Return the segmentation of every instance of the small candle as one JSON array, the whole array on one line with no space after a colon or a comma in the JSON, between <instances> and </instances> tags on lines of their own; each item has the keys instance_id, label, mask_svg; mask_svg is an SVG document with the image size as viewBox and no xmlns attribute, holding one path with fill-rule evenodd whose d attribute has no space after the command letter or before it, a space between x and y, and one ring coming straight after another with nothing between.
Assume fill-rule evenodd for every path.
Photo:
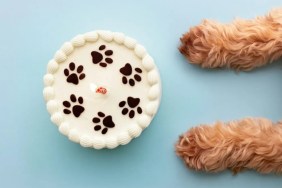
<instances>
[{"instance_id":1,"label":"small candle","mask_svg":"<svg viewBox=\"0 0 282 188\"><path fill-rule=\"evenodd\" d=\"M98 86L95 84L91 83L90 86L90 90L94 93L100 94L104 95L107 94L108 90L104 87L100 86Z\"/></svg>"},{"instance_id":2,"label":"small candle","mask_svg":"<svg viewBox=\"0 0 282 188\"><path fill-rule=\"evenodd\" d=\"M107 93L107 89L103 87L99 87L96 89L96 93L105 94Z\"/></svg>"}]
</instances>

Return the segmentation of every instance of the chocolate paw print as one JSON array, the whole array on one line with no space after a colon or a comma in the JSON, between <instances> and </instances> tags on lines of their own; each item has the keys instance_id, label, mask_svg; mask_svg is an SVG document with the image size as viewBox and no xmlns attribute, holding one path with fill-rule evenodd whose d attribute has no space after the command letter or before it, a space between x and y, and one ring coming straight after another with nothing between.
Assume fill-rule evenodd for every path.
<instances>
[{"instance_id":1,"label":"chocolate paw print","mask_svg":"<svg viewBox=\"0 0 282 188\"><path fill-rule=\"evenodd\" d=\"M72 61L69 65L69 68L64 69L64 73L67 78L66 82L72 83L76 85L78 85L80 79L81 80L85 78L85 74L81 72L83 72L83 66L81 65L78 66L76 72L75 71L76 66L75 65Z\"/></svg>"},{"instance_id":2,"label":"chocolate paw print","mask_svg":"<svg viewBox=\"0 0 282 188\"><path fill-rule=\"evenodd\" d=\"M102 112L98 112L97 114L98 116L93 118L92 120L94 124L97 124L94 126L94 130L97 131L101 130L102 129L101 133L104 134L106 134L109 128L111 128L115 127L115 123L113 122L112 117L111 115L105 116L106 115ZM103 130L102 128L103 126Z\"/></svg>"},{"instance_id":3,"label":"chocolate paw print","mask_svg":"<svg viewBox=\"0 0 282 188\"><path fill-rule=\"evenodd\" d=\"M129 83L130 86L134 86L136 81L139 82L142 80L140 75L138 75L142 73L142 70L139 68L138 67L133 70L135 70L134 77L133 75L132 66L128 63L126 63L124 67L120 68L120 74L121 72L124 76L123 75L122 80L123 84L125 84Z\"/></svg>"},{"instance_id":4,"label":"chocolate paw print","mask_svg":"<svg viewBox=\"0 0 282 188\"><path fill-rule=\"evenodd\" d=\"M66 108L62 111L66 114L74 113L73 114L74 116L78 118L84 111L85 110L83 106L82 107L83 102L83 98L82 97L78 97L78 98L73 94L71 94L70 97L70 101L63 101L64 108L65 106ZM79 103L73 106L74 105L70 103L75 103L77 102ZM71 111L70 109L71 107Z\"/></svg>"},{"instance_id":5,"label":"chocolate paw print","mask_svg":"<svg viewBox=\"0 0 282 188\"><path fill-rule=\"evenodd\" d=\"M128 96L127 101L122 101L119 103L119 107L123 108L122 110L122 114L126 116L129 111L129 117L132 118L134 117L136 112L135 113L135 109L137 106L137 111L140 115L142 112L142 108L138 106L140 102L140 99L138 98L129 97ZM128 108L126 107L125 106L127 102Z\"/></svg>"},{"instance_id":6,"label":"chocolate paw print","mask_svg":"<svg viewBox=\"0 0 282 188\"><path fill-rule=\"evenodd\" d=\"M105 52L106 47L105 45L101 45L99 48L99 51L101 52L96 51L92 51L91 54L92 58L92 62L95 64L99 64L102 67L107 67L108 64L112 64L113 62L112 58L109 57L111 56L113 55L113 51L111 50L106 50ZM107 57L104 60L104 56L107 56L109 56Z\"/></svg>"}]
</instances>

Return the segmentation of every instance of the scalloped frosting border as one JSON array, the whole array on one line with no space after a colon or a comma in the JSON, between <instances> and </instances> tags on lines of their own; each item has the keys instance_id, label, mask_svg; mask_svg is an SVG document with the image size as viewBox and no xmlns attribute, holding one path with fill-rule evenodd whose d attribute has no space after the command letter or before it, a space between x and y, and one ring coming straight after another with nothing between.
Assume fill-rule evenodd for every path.
<instances>
[{"instance_id":1,"label":"scalloped frosting border","mask_svg":"<svg viewBox=\"0 0 282 188\"><path fill-rule=\"evenodd\" d=\"M138 137L144 129L148 127L158 110L161 98L161 81L158 69L157 68L152 57L147 52L145 48L134 39L126 36L122 33L102 30L98 30L78 35L68 42L65 42L59 50L55 54L53 58L49 62L47 66L47 72L44 77L44 86L43 93L46 103L47 109L51 116L51 121L58 126L59 131L66 136L72 141L78 143L84 147L92 147L96 149L108 148L111 149L115 148L120 145L126 145L134 138ZM54 82L54 75L60 66L75 49L83 46L87 43L95 43L100 38L108 43L113 41L120 45L123 45L134 52L137 57L141 59L142 65L147 72L147 80L151 87L150 88L147 96L150 102L145 107L145 113L138 118L137 123L129 127L127 131L123 131L117 136L103 139L101 138L92 138L88 135L80 134L75 128L71 128L68 123L64 121L62 112L59 112L59 105L55 98L55 92L52 86Z\"/></svg>"}]
</instances>

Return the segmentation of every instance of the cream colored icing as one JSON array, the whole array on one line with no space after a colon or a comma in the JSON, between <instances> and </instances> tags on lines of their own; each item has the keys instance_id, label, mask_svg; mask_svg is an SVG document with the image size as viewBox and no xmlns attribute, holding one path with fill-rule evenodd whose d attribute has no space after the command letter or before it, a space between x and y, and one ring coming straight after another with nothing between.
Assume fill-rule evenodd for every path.
<instances>
[{"instance_id":1,"label":"cream colored icing","mask_svg":"<svg viewBox=\"0 0 282 188\"><path fill-rule=\"evenodd\" d=\"M146 127L148 127L157 111L160 103L161 95L161 83L159 73L153 59L142 45L138 44L136 40L126 36L122 33L107 31L93 31L75 37L69 42L64 43L62 47L56 52L53 59L49 61L47 68L47 72L44 78L44 83L45 87L43 93L46 103L47 109L51 116L51 121L59 127L59 131L73 141L79 143L84 147L92 147L96 149L107 148L111 149L128 143L134 138L138 137ZM143 71L139 74L142 79L140 82L136 81L134 86L122 83L122 75L119 69L129 62L133 69L137 67ZM62 104L65 101L70 101L70 94L74 94L78 98L80 95L83 99L83 106L85 110L81 113L79 117L75 117L72 113L68 114L64 114L64 109L68 109ZM115 127L109 128L106 134L101 134L101 130L96 132L94 129L95 123L91 120L97 116L97 112L102 112L107 116L111 114ZM119 103L126 100L130 96L141 100L138 106L142 108L142 112L140 115L135 109L135 115L132 119L127 115L121 113L124 107L120 107ZM113 51L113 55L108 57L112 58L113 62L104 67L92 63L91 52L96 51L102 54L109 49ZM72 71L68 67L72 61L76 66L73 72L79 75L76 71L77 67L82 65L85 78L79 80L77 85L66 81L67 77L64 73L64 69L68 69L71 75ZM107 94L96 93L95 89L101 86L107 90ZM103 52L98 50L101 45L105 45L106 49ZM102 116L99 120L103 121ZM132 75L127 78L133 78ZM74 105L80 103L76 102ZM103 128L101 121L100 124Z\"/></svg>"}]
</instances>

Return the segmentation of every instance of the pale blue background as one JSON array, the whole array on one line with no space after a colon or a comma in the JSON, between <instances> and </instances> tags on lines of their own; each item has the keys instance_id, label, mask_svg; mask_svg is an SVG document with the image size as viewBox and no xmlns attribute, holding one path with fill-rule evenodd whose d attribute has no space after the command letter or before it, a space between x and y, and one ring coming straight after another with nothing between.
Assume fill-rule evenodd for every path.
<instances>
[{"instance_id":1,"label":"pale blue background","mask_svg":"<svg viewBox=\"0 0 282 188\"><path fill-rule=\"evenodd\" d=\"M234 176L228 171L217 174L206 174L188 170L174 153L174 145L180 134L189 128L200 123L211 123L218 119L231 120L251 116L263 116L276 121L282 117L282 103L281 99L282 89L282 68L281 61L248 73L239 73L223 70L203 70L187 63L177 49L180 36L192 26L197 24L204 18L216 19L226 23L236 17L251 18L265 13L271 8L282 5L281 0L258 0L248 1L244 0L228 1L221 0L205 1L182 1L178 0L164 1L113 1L109 0L91 1L22 1L8 1L0 1L0 78L1 82L0 163L0 187L69 187L160 187L164 188L179 187L215 188L224 187L259 187L275 188L282 187L282 177L274 175L261 175L252 171L247 171ZM114 150L103 150L85 149L70 141L58 132L56 127L50 121L42 95L43 83L42 78L45 73L47 63L61 44L77 34L98 29L106 29L123 32L142 43L155 59L161 73L163 84L163 96L160 109L150 127L139 137L126 146L120 147Z\"/></svg>"}]
</instances>

